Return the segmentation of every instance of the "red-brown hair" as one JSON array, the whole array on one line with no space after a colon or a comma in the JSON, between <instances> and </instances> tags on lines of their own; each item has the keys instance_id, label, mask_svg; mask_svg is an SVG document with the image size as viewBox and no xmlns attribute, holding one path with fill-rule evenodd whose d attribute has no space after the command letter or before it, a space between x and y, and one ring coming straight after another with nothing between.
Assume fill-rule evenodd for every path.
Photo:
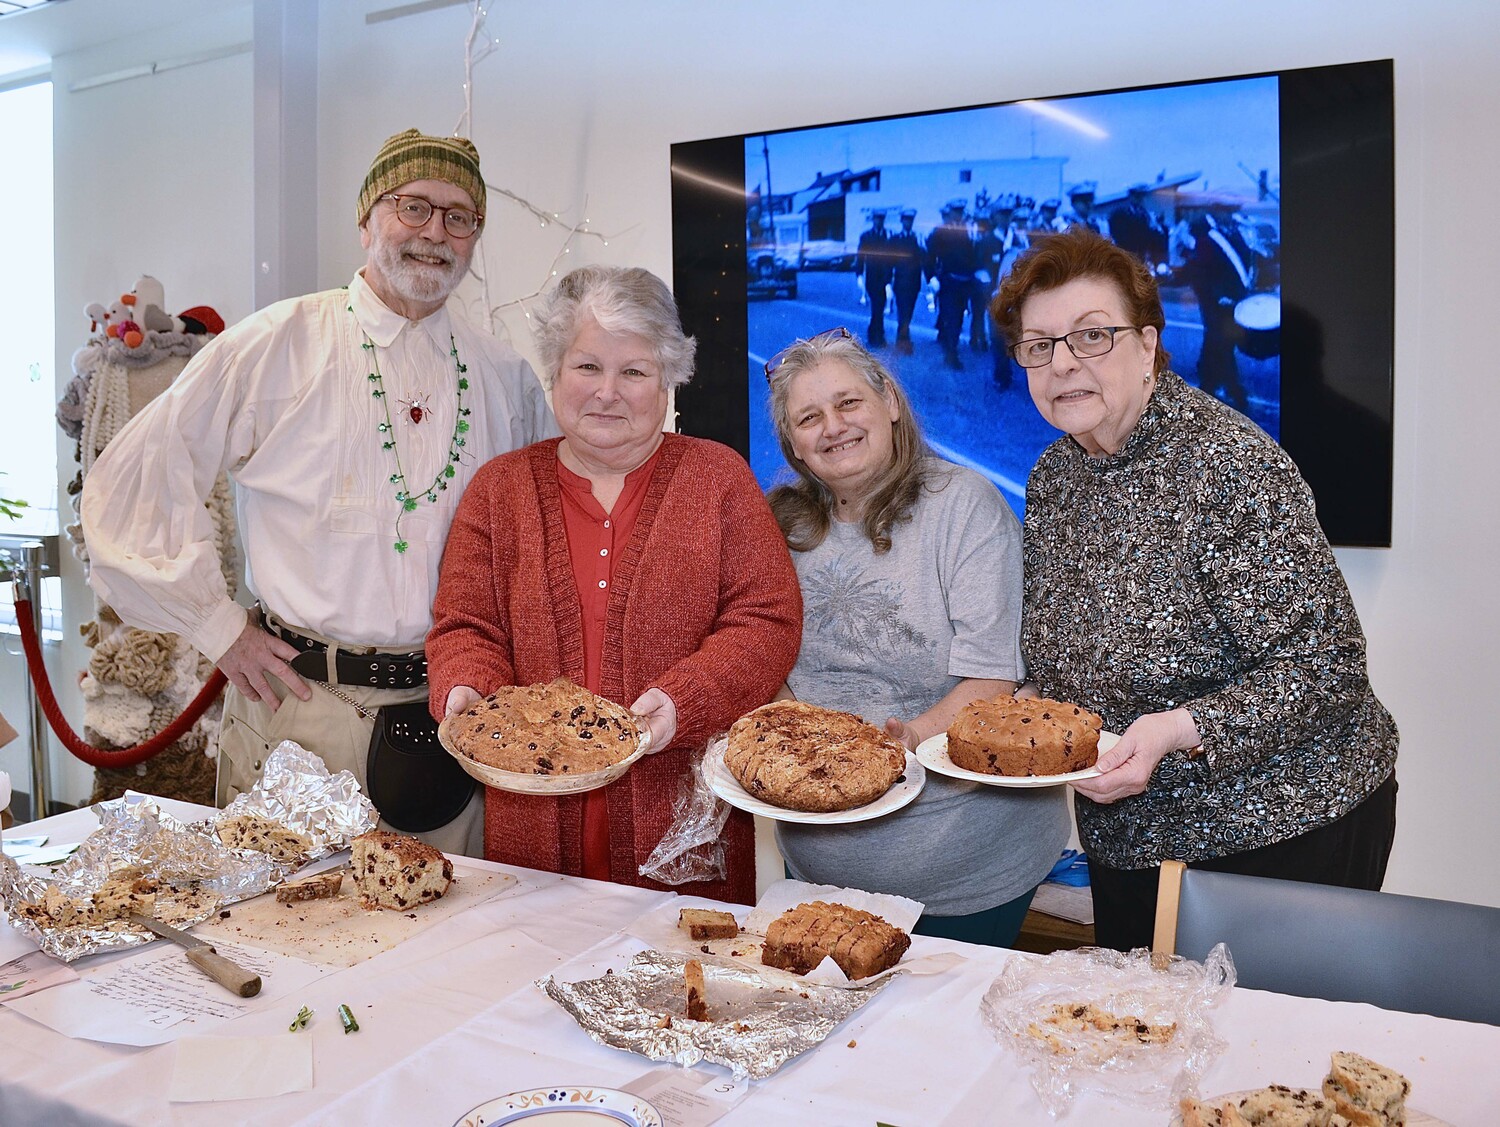
<instances>
[{"instance_id":1,"label":"red-brown hair","mask_svg":"<svg viewBox=\"0 0 1500 1127\"><path fill-rule=\"evenodd\" d=\"M1134 327L1154 326L1158 333L1152 373L1158 376L1169 367L1170 355L1161 340L1165 322L1157 282L1141 260L1087 227L1075 226L1063 232L1043 236L1017 260L990 304L991 319L1012 347L1020 340L1022 309L1024 302L1036 293L1053 290L1079 278L1097 278L1113 284L1123 297L1125 315Z\"/></svg>"}]
</instances>

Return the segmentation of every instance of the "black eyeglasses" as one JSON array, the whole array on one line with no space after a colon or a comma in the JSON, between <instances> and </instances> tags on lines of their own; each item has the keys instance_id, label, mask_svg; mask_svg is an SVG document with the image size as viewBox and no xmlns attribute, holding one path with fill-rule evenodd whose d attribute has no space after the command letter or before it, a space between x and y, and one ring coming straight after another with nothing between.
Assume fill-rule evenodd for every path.
<instances>
[{"instance_id":1,"label":"black eyeglasses","mask_svg":"<svg viewBox=\"0 0 1500 1127\"><path fill-rule=\"evenodd\" d=\"M1022 368L1035 368L1045 366L1052 361L1056 342L1064 342L1076 358L1092 358L1109 353L1114 346L1116 333L1123 331L1140 331L1138 326L1090 326L1056 337L1034 337L1021 340L1010 348L1010 354Z\"/></svg>"},{"instance_id":2,"label":"black eyeglasses","mask_svg":"<svg viewBox=\"0 0 1500 1127\"><path fill-rule=\"evenodd\" d=\"M769 384L791 352L804 345L819 345L838 340L852 340L853 336L847 328L836 327L796 341L774 354L764 365L765 378Z\"/></svg>"},{"instance_id":3,"label":"black eyeglasses","mask_svg":"<svg viewBox=\"0 0 1500 1127\"><path fill-rule=\"evenodd\" d=\"M475 234L484 218L483 214L463 207L441 207L420 196L388 193L378 198L394 201L396 218L408 228L419 229L426 225L434 212L441 212L443 225L448 233L457 238L468 238Z\"/></svg>"}]
</instances>

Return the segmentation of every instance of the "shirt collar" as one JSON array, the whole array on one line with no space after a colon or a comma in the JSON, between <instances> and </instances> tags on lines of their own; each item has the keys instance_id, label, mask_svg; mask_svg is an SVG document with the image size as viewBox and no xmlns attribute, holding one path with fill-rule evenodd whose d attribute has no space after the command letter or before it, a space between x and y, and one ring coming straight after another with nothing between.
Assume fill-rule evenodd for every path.
<instances>
[{"instance_id":1,"label":"shirt collar","mask_svg":"<svg viewBox=\"0 0 1500 1127\"><path fill-rule=\"evenodd\" d=\"M415 328L427 334L442 352L449 351L452 328L446 305L418 322L412 322L389 308L376 294L364 278L362 271L356 273L349 286L349 303L360 327L373 343L382 348L389 347L405 328Z\"/></svg>"}]
</instances>

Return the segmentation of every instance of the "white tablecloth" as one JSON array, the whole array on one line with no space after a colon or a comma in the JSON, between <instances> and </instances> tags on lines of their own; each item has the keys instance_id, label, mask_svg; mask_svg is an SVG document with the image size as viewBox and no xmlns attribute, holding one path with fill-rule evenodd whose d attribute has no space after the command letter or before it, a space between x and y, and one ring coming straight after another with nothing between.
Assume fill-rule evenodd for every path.
<instances>
[{"instance_id":1,"label":"white tablecloth","mask_svg":"<svg viewBox=\"0 0 1500 1127\"><path fill-rule=\"evenodd\" d=\"M594 1043L532 983L549 972L572 981L622 967L643 944L626 933L631 922L673 898L665 894L522 870L507 870L519 877L517 889L425 931L356 967L328 975L307 991L306 1003L325 1015L345 1001L360 1015L361 1032L347 1037L333 1020L310 1026L315 1064L312 1090L255 1101L173 1104L166 1099L176 1046L139 1049L69 1039L0 1006L0 1124L450 1124L485 1099L532 1086L577 1084L620 1087L660 1065ZM950 973L924 978L901 976L818 1048L761 1082L719 1122L729 1125L812 1125L1052 1124L1014 1057L1000 1047L982 1024L977 1003L1010 954L1005 951L916 937L913 954L957 950L968 960ZM1358 1051L1403 1071L1413 1082L1412 1105L1460 1127L1500 1125L1500 1028L1235 988L1212 1019L1229 1046L1203 1079L1205 1093L1235 1091L1275 1081L1316 1084L1334 1048ZM1161 1126L1167 1114L1084 1095L1060 1123ZM235 1020L219 1032L226 1037L286 1033L285 1004ZM9 832L81 837L95 825L91 814L80 810ZM0 924L0 963L33 948L32 943ZM202 809L165 802L166 809L186 818L202 816ZM727 1070L704 1064L694 1071L727 1077Z\"/></svg>"}]
</instances>

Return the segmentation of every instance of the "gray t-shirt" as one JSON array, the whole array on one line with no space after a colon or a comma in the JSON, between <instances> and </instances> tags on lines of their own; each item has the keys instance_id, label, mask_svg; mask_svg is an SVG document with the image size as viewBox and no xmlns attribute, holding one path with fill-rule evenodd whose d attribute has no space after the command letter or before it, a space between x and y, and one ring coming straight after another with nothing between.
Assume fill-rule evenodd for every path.
<instances>
[{"instance_id":1,"label":"gray t-shirt","mask_svg":"<svg viewBox=\"0 0 1500 1127\"><path fill-rule=\"evenodd\" d=\"M906 721L930 708L964 678L1024 679L1018 634L1022 591L1021 528L996 488L974 471L930 458L931 479L907 521L895 524L890 552L878 556L858 524L834 523L822 545L793 555L804 597L804 642L788 683L799 700L860 715L877 726L893 715ZM776 823L777 842L792 874L799 879L903 895L924 902L932 916L966 915L991 908L1017 897L1044 879L1069 837L1063 788L1005 789L954 780L930 771L922 795L904 810L870 821L833 826Z\"/></svg>"}]
</instances>

